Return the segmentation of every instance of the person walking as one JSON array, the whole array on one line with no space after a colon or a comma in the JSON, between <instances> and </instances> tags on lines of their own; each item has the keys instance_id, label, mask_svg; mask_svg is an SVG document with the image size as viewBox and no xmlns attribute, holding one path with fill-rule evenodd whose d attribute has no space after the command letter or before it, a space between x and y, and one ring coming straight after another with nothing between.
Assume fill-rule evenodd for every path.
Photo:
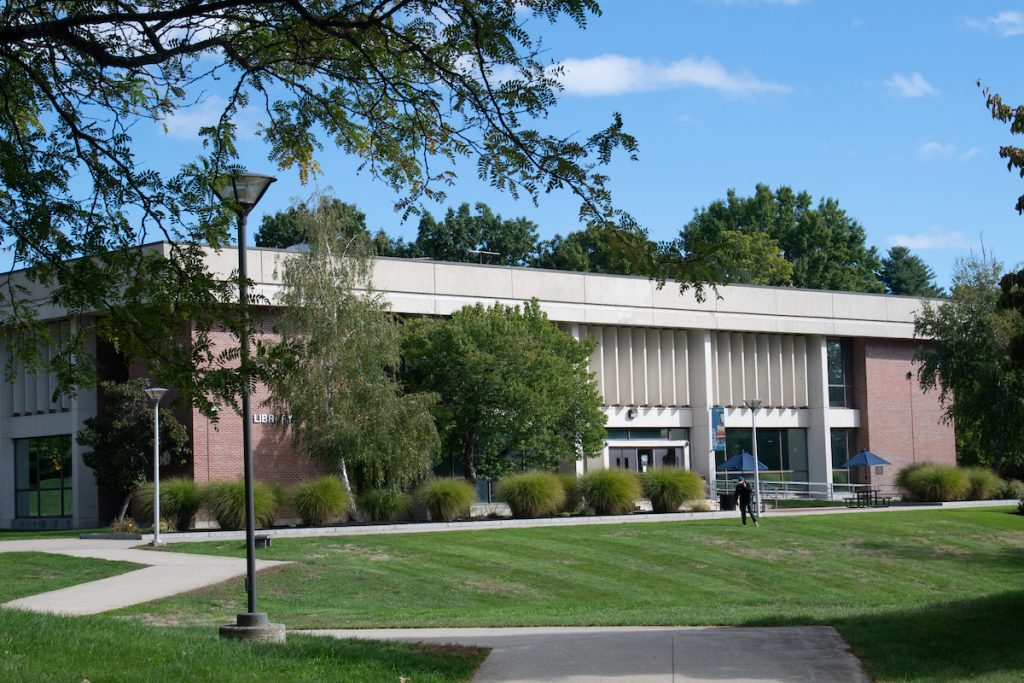
<instances>
[{"instance_id":1,"label":"person walking","mask_svg":"<svg viewBox=\"0 0 1024 683\"><path fill-rule=\"evenodd\" d=\"M746 518L748 513L749 514L755 526L759 526L757 516L751 508L751 488L744 477L740 476L734 492L741 514L742 523L745 527L747 523Z\"/></svg>"}]
</instances>

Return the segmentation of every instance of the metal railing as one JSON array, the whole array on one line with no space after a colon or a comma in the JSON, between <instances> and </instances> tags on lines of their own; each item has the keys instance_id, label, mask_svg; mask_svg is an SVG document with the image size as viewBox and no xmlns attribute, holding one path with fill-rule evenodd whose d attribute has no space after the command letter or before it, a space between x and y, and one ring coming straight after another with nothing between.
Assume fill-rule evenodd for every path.
<instances>
[{"instance_id":1,"label":"metal railing","mask_svg":"<svg viewBox=\"0 0 1024 683\"><path fill-rule=\"evenodd\" d=\"M875 488L884 490L885 495L898 496L898 488L893 485L863 484L797 481L766 481L762 479L760 483L762 496L766 500L793 500L808 499L831 500L843 500L854 497L857 490L862 490L866 487ZM735 489L735 481L716 479L712 498L717 498L719 494L732 494Z\"/></svg>"}]
</instances>

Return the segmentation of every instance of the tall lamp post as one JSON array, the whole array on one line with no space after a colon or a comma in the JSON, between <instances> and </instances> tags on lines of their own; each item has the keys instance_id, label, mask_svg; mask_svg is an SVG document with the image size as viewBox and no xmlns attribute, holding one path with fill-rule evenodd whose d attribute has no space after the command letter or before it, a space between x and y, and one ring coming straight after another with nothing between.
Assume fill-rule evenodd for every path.
<instances>
[{"instance_id":1,"label":"tall lamp post","mask_svg":"<svg viewBox=\"0 0 1024 683\"><path fill-rule=\"evenodd\" d=\"M161 398L169 390L159 387L150 387L145 390L146 395L154 402L154 440L153 463L154 482L153 503L153 538L150 545L157 546L162 544L160 537L160 488L159 471L160 459L159 436L159 406Z\"/></svg>"},{"instance_id":2,"label":"tall lamp post","mask_svg":"<svg viewBox=\"0 0 1024 683\"><path fill-rule=\"evenodd\" d=\"M756 517L755 520L759 519L761 512L761 492L759 482L759 475L760 463L758 459L756 418L756 413L762 404L762 400L758 398L749 398L744 400L744 404L751 410L752 420L752 453L754 460L754 475L755 481L756 503L754 508Z\"/></svg>"},{"instance_id":3,"label":"tall lamp post","mask_svg":"<svg viewBox=\"0 0 1024 683\"><path fill-rule=\"evenodd\" d=\"M240 333L240 359L243 449L247 562L246 587L248 596L247 613L238 615L235 627L221 627L221 634L227 637L250 638L265 640L277 640L277 636L267 634L268 629L280 627L280 640L284 640L284 626L268 624L266 613L257 612L256 605L255 536L255 523L253 489L254 480L252 456L251 429L252 416L250 395L249 336L246 236L247 216L276 179L270 176L240 172L222 177L212 184L212 188L224 204L234 211L238 219L239 298L242 314L242 323Z\"/></svg>"}]
</instances>

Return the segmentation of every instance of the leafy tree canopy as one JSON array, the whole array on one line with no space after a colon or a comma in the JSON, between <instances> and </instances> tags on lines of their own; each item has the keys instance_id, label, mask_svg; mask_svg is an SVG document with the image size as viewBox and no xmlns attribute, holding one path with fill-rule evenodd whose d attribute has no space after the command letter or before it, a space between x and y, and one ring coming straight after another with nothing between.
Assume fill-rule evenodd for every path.
<instances>
[{"instance_id":1,"label":"leafy tree canopy","mask_svg":"<svg viewBox=\"0 0 1024 683\"><path fill-rule=\"evenodd\" d=\"M1009 124L1011 134L1017 135L1024 134L1024 106L1013 106L1005 103L1000 95L991 91L987 88L983 88L987 106L993 119ZM1014 272L1009 272L1003 275L999 284L1001 293L997 304L1002 308L1015 310L1024 315L1024 267ZM1012 145L1003 145L999 151L1000 157L1006 160L1008 172L1017 172L1024 179L1024 148ZM1011 354L1015 361L1020 367L1024 367L1024 334L1015 337L1010 340ZM1019 214L1024 214L1024 193L1017 198L1015 207Z\"/></svg>"},{"instance_id":2,"label":"leafy tree canopy","mask_svg":"<svg viewBox=\"0 0 1024 683\"><path fill-rule=\"evenodd\" d=\"M752 197L740 197L731 189L724 201L720 200L696 212L692 220L682 229L677 247L683 258L702 263L711 273L710 282L751 282L754 277L757 283L843 291L882 292L882 287L875 274L880 266L876 248L866 246L864 228L841 209L835 199L821 199L816 206L807 192L796 193L786 185L773 192L767 185L758 184ZM782 281L786 270L781 260L791 263L792 274L788 281ZM759 259L766 259L760 268L756 265ZM745 239L730 233L740 233Z\"/></svg>"},{"instance_id":3,"label":"leafy tree canopy","mask_svg":"<svg viewBox=\"0 0 1024 683\"><path fill-rule=\"evenodd\" d=\"M1022 477L1024 470L1024 369L1012 363L1008 350L1008 340L1024 334L1024 317L1016 310L997 308L1002 265L984 255L970 257L960 262L954 275L950 301L936 305L926 305L915 320L915 335L928 341L920 349L917 359L920 364L920 381L925 390L937 390L944 409L945 419L955 425L958 444L958 458L962 464L981 464L993 466L1005 476Z\"/></svg>"},{"instance_id":4,"label":"leafy tree canopy","mask_svg":"<svg viewBox=\"0 0 1024 683\"><path fill-rule=\"evenodd\" d=\"M141 378L122 383L114 382L101 382L102 394L105 400L105 408L95 417L87 418L77 437L78 444L90 449L83 454L83 462L95 471L97 483L101 488L124 498L117 518L122 518L134 492L153 473L152 458L153 454L154 412L151 401L143 391L151 385L148 380ZM179 470L187 464L190 453L188 431L175 417L164 401L160 408L160 442L161 466Z\"/></svg>"},{"instance_id":5,"label":"leafy tree canopy","mask_svg":"<svg viewBox=\"0 0 1024 683\"><path fill-rule=\"evenodd\" d=\"M881 266L878 277L885 287L885 292L889 294L922 297L940 297L943 293L942 289L936 285L934 272L920 257L913 255L906 246L895 246L890 248L887 254L881 261Z\"/></svg>"},{"instance_id":6,"label":"leafy tree canopy","mask_svg":"<svg viewBox=\"0 0 1024 683\"><path fill-rule=\"evenodd\" d=\"M297 442L311 457L338 468L348 486L350 471L358 487L404 489L427 474L439 442L430 411L435 399L431 394L404 394L394 375L400 363L400 330L385 301L371 290L372 261L368 234L347 234L335 202L317 201L313 210L300 206L292 212L299 230L308 240L309 249L284 261L282 307L277 325L282 340L265 358L272 370L268 373L273 406L293 417L290 426Z\"/></svg>"},{"instance_id":7,"label":"leafy tree canopy","mask_svg":"<svg viewBox=\"0 0 1024 683\"><path fill-rule=\"evenodd\" d=\"M591 223L584 230L571 232L564 237L557 235L552 239L539 244L531 264L537 267L570 271L630 275L650 275L657 260L659 246L648 238L646 231L637 229L632 231L611 228Z\"/></svg>"},{"instance_id":8,"label":"leafy tree canopy","mask_svg":"<svg viewBox=\"0 0 1024 683\"><path fill-rule=\"evenodd\" d=\"M463 203L456 209L448 209L442 222L437 220L428 212L419 221L417 240L403 249L399 243L393 243L392 251L394 255L420 257L452 262L478 262L516 266L526 265L537 243L537 225L525 218L505 219L495 213L484 203L474 204L475 213L471 212L469 204Z\"/></svg>"},{"instance_id":9,"label":"leafy tree canopy","mask_svg":"<svg viewBox=\"0 0 1024 683\"><path fill-rule=\"evenodd\" d=\"M605 419L599 394L586 366L593 343L574 339L548 320L535 299L519 307L474 305L457 311L450 320L420 319L409 321L403 348L407 385L416 389L436 392L440 397L434 415L442 440L444 454L461 462L467 479L495 479L512 469L553 468L560 462L598 454L603 444Z\"/></svg>"},{"instance_id":10,"label":"leafy tree canopy","mask_svg":"<svg viewBox=\"0 0 1024 683\"><path fill-rule=\"evenodd\" d=\"M271 215L264 215L261 224L254 237L256 246L282 249L307 242L307 238L302 229L301 214L316 212L338 230L341 237L369 236L365 221L366 217L355 205L343 202L339 199L319 194L315 200L317 206L311 207L305 202L288 208Z\"/></svg>"},{"instance_id":11,"label":"leafy tree canopy","mask_svg":"<svg viewBox=\"0 0 1024 683\"><path fill-rule=\"evenodd\" d=\"M37 349L44 336L27 301L33 281L53 291L53 302L74 317L101 312L107 316L94 330L124 353L148 358L160 378L209 408L202 395L238 391L230 378L196 370L216 366L206 330L221 322L236 330L242 321L230 305L231 282L218 282L206 269L201 247L226 244L234 217L212 199L208 183L236 169L236 117L246 107L262 116L259 132L272 162L306 180L319 172L318 157L327 148L360 158L363 170L395 189L399 211L414 211L423 199L442 200L460 159L473 160L479 176L496 188L532 198L563 188L581 197L581 217L602 222L616 219L602 168L620 148L632 156L637 145L615 114L607 127L588 136L559 137L530 128L556 104L557 75L541 62L538 41L524 27L524 17L554 22L564 18L580 27L600 9L594 0L327 0L321 2L222 0L76 3L16 0L5 4L0 20L0 239L12 247L16 267L29 267L23 289L3 288L9 299L3 323L18 330L12 361L44 365ZM173 177L164 176L135 155L135 136L182 111L214 86L227 100L218 121L200 131L206 143L204 154ZM84 363L87 328L78 343L62 347L53 364L65 391L92 380ZM155 238L177 243L168 260L134 249ZM191 327L194 343L181 344L180 331Z\"/></svg>"}]
</instances>

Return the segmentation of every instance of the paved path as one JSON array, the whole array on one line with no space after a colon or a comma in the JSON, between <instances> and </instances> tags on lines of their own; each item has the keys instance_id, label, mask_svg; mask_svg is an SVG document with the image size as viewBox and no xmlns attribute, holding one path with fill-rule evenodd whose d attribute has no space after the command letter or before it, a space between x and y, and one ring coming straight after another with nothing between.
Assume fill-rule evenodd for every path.
<instances>
[{"instance_id":1,"label":"paved path","mask_svg":"<svg viewBox=\"0 0 1024 683\"><path fill-rule=\"evenodd\" d=\"M39 552L137 563L145 568L104 579L14 600L1 606L39 612L80 615L99 613L192 591L246 575L246 563L244 559L137 549L141 541L95 540L68 538L0 541L0 552ZM257 560L257 570L286 563L277 561Z\"/></svg>"},{"instance_id":2,"label":"paved path","mask_svg":"<svg viewBox=\"0 0 1024 683\"><path fill-rule=\"evenodd\" d=\"M836 631L830 627L741 628L727 627L605 627L591 628L416 629L305 631L314 634L342 638L389 639L484 646L493 649L473 680L477 683L679 683L694 681L767 681L821 683L869 683L871 679Z\"/></svg>"}]
</instances>

